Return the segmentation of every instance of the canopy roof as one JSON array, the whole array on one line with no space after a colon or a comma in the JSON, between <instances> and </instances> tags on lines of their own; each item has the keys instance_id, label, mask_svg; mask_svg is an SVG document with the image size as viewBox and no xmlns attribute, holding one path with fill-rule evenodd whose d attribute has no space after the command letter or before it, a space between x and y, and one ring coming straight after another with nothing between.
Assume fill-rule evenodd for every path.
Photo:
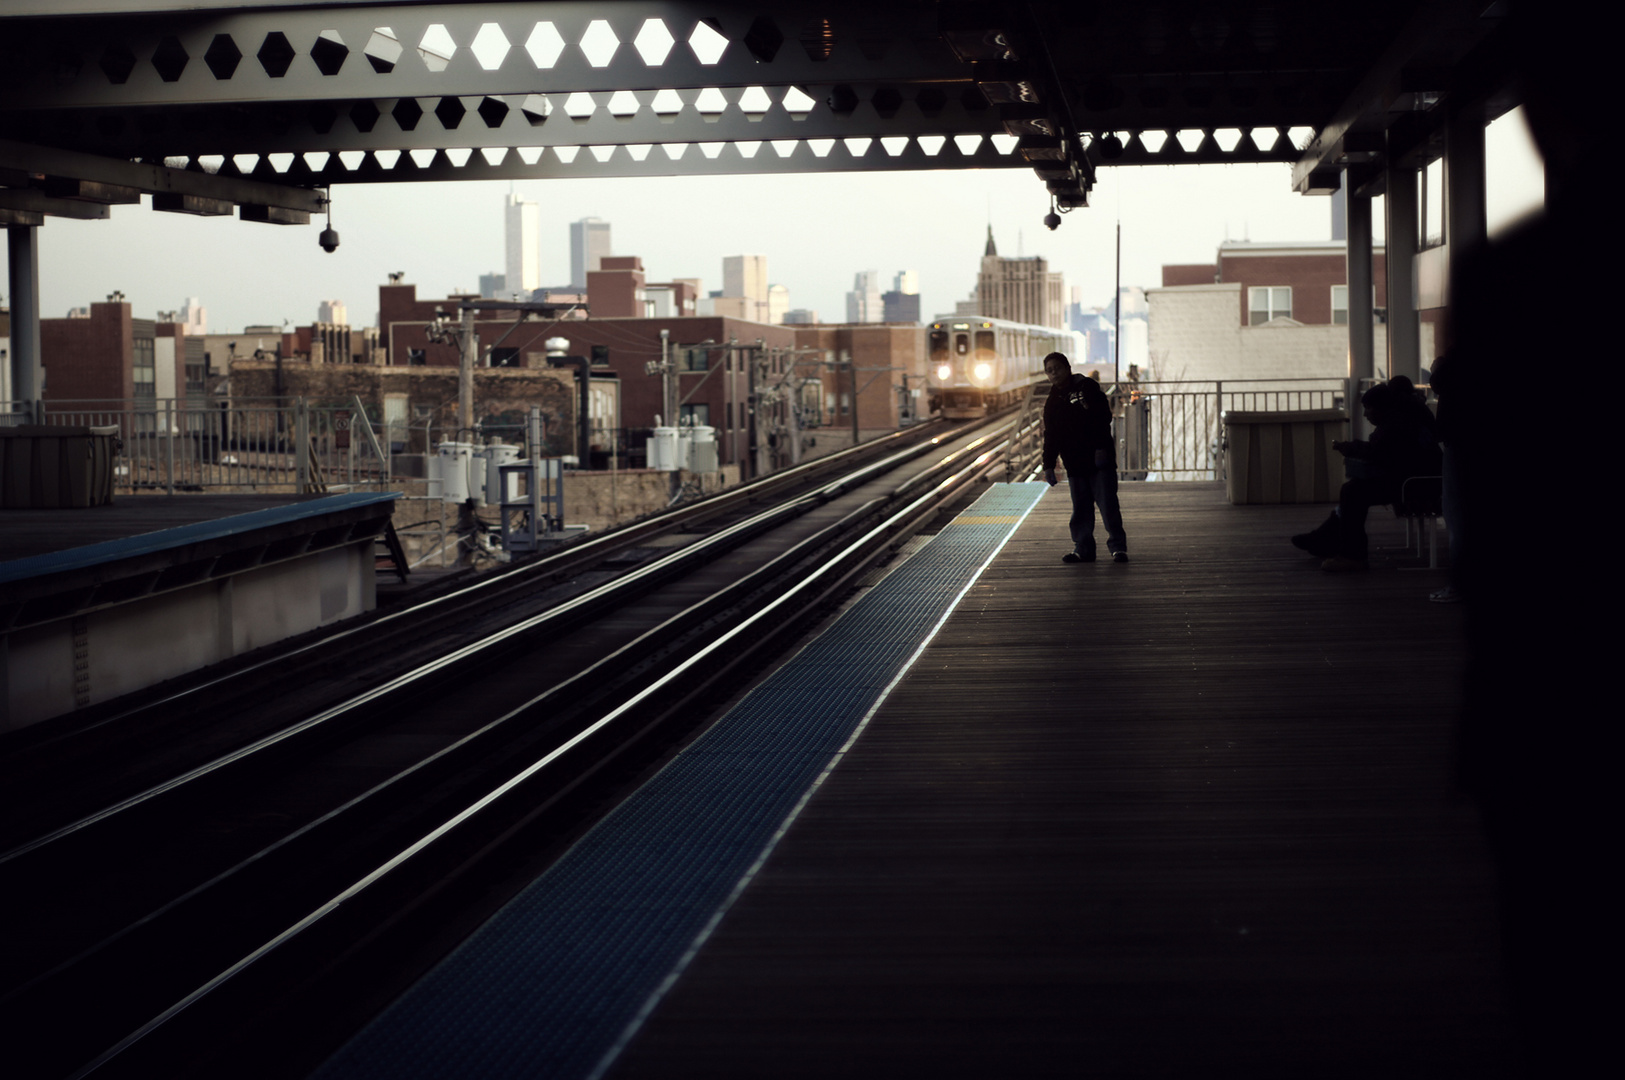
<instances>
[{"instance_id":1,"label":"canopy roof","mask_svg":"<svg viewBox=\"0 0 1625 1080\"><path fill-rule=\"evenodd\" d=\"M1112 165L1291 161L1299 191L1333 191L1344 166L1370 191L1385 156L1420 163L1437 155L1448 112L1471 107L1490 119L1514 105L1502 4L1376 0L1311 7L1268 0L1172 0L1160 3L839 3L568 2L233 4L208 0L12 0L0 22L0 222L35 223L41 214L104 217L107 205L153 194L155 208L295 223L323 205L322 187L348 182L963 168L1033 168L1063 208L1085 205L1097 170Z\"/></svg>"}]
</instances>

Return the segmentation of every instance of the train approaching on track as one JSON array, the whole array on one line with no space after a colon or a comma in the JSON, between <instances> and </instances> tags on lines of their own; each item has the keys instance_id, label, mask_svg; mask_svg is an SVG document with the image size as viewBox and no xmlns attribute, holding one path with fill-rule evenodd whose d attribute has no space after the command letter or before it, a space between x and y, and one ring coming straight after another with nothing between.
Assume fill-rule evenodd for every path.
<instances>
[{"instance_id":1,"label":"train approaching on track","mask_svg":"<svg viewBox=\"0 0 1625 1080\"><path fill-rule=\"evenodd\" d=\"M930 390L946 419L974 419L1022 401L1033 383L1044 382L1043 358L1051 352L1060 351L1075 359L1083 355L1083 336L1076 332L977 316L940 316L925 326Z\"/></svg>"}]
</instances>

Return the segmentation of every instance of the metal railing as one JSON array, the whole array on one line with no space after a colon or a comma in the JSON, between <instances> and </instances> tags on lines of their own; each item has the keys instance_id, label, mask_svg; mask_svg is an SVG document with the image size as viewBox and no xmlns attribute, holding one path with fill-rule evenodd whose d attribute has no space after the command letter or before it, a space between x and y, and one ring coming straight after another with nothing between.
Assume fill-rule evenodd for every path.
<instances>
[{"instance_id":1,"label":"metal railing","mask_svg":"<svg viewBox=\"0 0 1625 1080\"><path fill-rule=\"evenodd\" d=\"M1224 478L1224 415L1229 412L1282 412L1344 408L1347 394L1347 379L1321 378L1176 381L1121 383L1107 390L1114 403L1120 474L1123 479L1154 480L1214 480Z\"/></svg>"},{"instance_id":2,"label":"metal railing","mask_svg":"<svg viewBox=\"0 0 1625 1080\"><path fill-rule=\"evenodd\" d=\"M387 486L391 477L390 457L364 404L356 397L347 402L311 402L304 398L237 400L209 405L181 399L49 401L0 414L7 420L69 426L116 426L121 445L114 462L114 490L178 492L212 490L313 492Z\"/></svg>"}]
</instances>

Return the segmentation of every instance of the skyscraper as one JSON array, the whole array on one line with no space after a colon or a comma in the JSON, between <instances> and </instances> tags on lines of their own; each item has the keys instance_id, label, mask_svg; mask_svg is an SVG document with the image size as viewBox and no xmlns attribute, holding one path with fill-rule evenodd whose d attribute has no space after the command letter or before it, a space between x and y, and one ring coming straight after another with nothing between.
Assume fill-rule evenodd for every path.
<instances>
[{"instance_id":1,"label":"skyscraper","mask_svg":"<svg viewBox=\"0 0 1625 1080\"><path fill-rule=\"evenodd\" d=\"M879 283L879 271L869 270L855 274L854 290L847 294L847 322L854 323L879 322L884 318Z\"/></svg>"},{"instance_id":2,"label":"skyscraper","mask_svg":"<svg viewBox=\"0 0 1625 1080\"><path fill-rule=\"evenodd\" d=\"M585 289L588 272L602 269L602 258L612 255L610 224L596 217L587 217L570 224L571 272L571 285L577 289Z\"/></svg>"},{"instance_id":3,"label":"skyscraper","mask_svg":"<svg viewBox=\"0 0 1625 1080\"><path fill-rule=\"evenodd\" d=\"M724 297L743 298L746 302L743 308L745 318L760 322L769 322L769 302L766 257L762 255L738 255L725 257L723 261Z\"/></svg>"},{"instance_id":4,"label":"skyscraper","mask_svg":"<svg viewBox=\"0 0 1625 1080\"><path fill-rule=\"evenodd\" d=\"M504 291L521 299L529 299L531 291L540 286L539 259L539 207L537 203L520 199L510 191L505 209L505 259Z\"/></svg>"},{"instance_id":5,"label":"skyscraper","mask_svg":"<svg viewBox=\"0 0 1625 1080\"><path fill-rule=\"evenodd\" d=\"M976 313L986 317L1057 328L1065 326L1065 290L1063 274L1047 270L1047 261L1039 256L1010 258L998 256L990 225L975 294Z\"/></svg>"}]
</instances>

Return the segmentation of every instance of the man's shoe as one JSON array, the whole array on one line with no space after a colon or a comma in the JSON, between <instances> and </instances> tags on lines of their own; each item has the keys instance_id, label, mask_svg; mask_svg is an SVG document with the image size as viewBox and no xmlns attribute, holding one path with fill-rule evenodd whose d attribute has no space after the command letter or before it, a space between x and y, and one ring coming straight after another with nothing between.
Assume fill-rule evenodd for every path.
<instances>
[{"instance_id":1,"label":"man's shoe","mask_svg":"<svg viewBox=\"0 0 1625 1080\"><path fill-rule=\"evenodd\" d=\"M1344 572L1363 571L1369 568L1365 559L1357 559L1344 556L1334 556L1324 560L1321 565L1322 570L1328 572Z\"/></svg>"},{"instance_id":2,"label":"man's shoe","mask_svg":"<svg viewBox=\"0 0 1625 1080\"><path fill-rule=\"evenodd\" d=\"M1129 561L1126 551L1118 551L1113 553L1112 554L1112 558L1115 563L1125 563Z\"/></svg>"},{"instance_id":3,"label":"man's shoe","mask_svg":"<svg viewBox=\"0 0 1625 1080\"><path fill-rule=\"evenodd\" d=\"M1429 594L1428 598L1431 602L1448 604L1461 602L1463 598L1461 593L1453 586L1447 586Z\"/></svg>"},{"instance_id":4,"label":"man's shoe","mask_svg":"<svg viewBox=\"0 0 1625 1080\"><path fill-rule=\"evenodd\" d=\"M1082 553L1075 550L1063 556L1063 562L1071 563L1095 562L1095 555L1092 553Z\"/></svg>"},{"instance_id":5,"label":"man's shoe","mask_svg":"<svg viewBox=\"0 0 1625 1080\"><path fill-rule=\"evenodd\" d=\"M1338 516L1333 514L1312 532L1291 536L1291 544L1317 558L1326 559L1336 555L1339 542L1340 522Z\"/></svg>"}]
</instances>

